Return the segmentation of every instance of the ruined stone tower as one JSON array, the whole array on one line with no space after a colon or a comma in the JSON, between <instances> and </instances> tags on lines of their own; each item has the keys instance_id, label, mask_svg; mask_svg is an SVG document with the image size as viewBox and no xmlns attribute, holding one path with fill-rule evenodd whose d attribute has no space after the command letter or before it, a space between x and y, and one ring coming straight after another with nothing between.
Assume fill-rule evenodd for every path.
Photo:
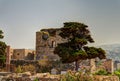
<instances>
[{"instance_id":1,"label":"ruined stone tower","mask_svg":"<svg viewBox=\"0 0 120 81\"><path fill-rule=\"evenodd\" d=\"M50 60L59 60L59 56L54 54L53 52L55 47L56 47L58 43L60 43L66 41L59 36L60 30L61 29L43 29L40 31L36 32L36 60L47 58Z\"/></svg>"}]
</instances>

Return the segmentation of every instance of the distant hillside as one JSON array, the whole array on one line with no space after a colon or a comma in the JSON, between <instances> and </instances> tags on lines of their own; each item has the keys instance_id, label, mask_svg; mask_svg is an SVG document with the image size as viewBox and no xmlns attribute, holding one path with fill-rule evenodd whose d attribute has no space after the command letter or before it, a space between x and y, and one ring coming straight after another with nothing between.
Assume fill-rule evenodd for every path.
<instances>
[{"instance_id":1,"label":"distant hillside","mask_svg":"<svg viewBox=\"0 0 120 81\"><path fill-rule=\"evenodd\" d=\"M107 55L107 59L108 58L115 60L120 60L120 44L113 44L109 45L106 45L98 46L102 48L106 51Z\"/></svg>"}]
</instances>

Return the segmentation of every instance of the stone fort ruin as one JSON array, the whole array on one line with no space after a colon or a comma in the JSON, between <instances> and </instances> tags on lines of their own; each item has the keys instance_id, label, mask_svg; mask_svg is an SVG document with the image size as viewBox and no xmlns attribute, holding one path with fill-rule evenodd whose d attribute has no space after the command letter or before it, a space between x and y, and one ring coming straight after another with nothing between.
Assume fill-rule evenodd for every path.
<instances>
[{"instance_id":1,"label":"stone fort ruin","mask_svg":"<svg viewBox=\"0 0 120 81\"><path fill-rule=\"evenodd\" d=\"M55 29L51 28L49 29L43 29L39 31L36 32L36 60L46 59L46 58L50 60L58 60L60 59L58 55L55 55L53 51L54 51L54 49L57 45L59 43L65 42L66 40L61 38L59 35L59 33L62 31L58 28L53 28ZM103 61L102 65L108 72L112 73L113 71L113 62L110 60L105 59L107 60ZM91 72L94 73L97 69L97 67L95 63L95 59L89 59L89 65L88 65ZM84 66L86 66L85 64Z\"/></svg>"},{"instance_id":2,"label":"stone fort ruin","mask_svg":"<svg viewBox=\"0 0 120 81\"><path fill-rule=\"evenodd\" d=\"M65 40L60 37L59 34L61 30L57 28L55 29L43 29L40 31L36 32L36 60L45 59L43 58L48 58L50 60L59 60L59 56L54 54L53 52L55 47L56 47L58 43L64 42Z\"/></svg>"}]
</instances>

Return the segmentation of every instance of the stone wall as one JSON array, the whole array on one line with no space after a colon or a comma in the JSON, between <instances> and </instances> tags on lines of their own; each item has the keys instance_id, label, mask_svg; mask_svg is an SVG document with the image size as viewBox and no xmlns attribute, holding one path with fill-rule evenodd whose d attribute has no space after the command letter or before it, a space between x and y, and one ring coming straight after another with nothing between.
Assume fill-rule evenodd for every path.
<instances>
[{"instance_id":1,"label":"stone wall","mask_svg":"<svg viewBox=\"0 0 120 81\"><path fill-rule=\"evenodd\" d=\"M101 64L105 67L106 71L108 71L109 73L113 73L114 71L114 64L112 59L107 59Z\"/></svg>"},{"instance_id":2,"label":"stone wall","mask_svg":"<svg viewBox=\"0 0 120 81\"><path fill-rule=\"evenodd\" d=\"M6 60L6 64L10 64L10 60L14 60L12 59L18 60L34 60L35 52L34 50L28 49L14 49L10 47L12 46L7 46L6 51L7 54L5 55L7 56ZM30 55L31 55L32 58L29 59Z\"/></svg>"},{"instance_id":3,"label":"stone wall","mask_svg":"<svg viewBox=\"0 0 120 81\"><path fill-rule=\"evenodd\" d=\"M30 64L36 66L38 63L38 61L30 60L11 60L11 64L12 64L17 67L17 66L21 65L19 66L28 65Z\"/></svg>"},{"instance_id":4,"label":"stone wall","mask_svg":"<svg viewBox=\"0 0 120 81\"><path fill-rule=\"evenodd\" d=\"M23 73L15 74L16 73L12 74L6 76L0 77L1 80L0 81L36 81L36 79L39 79L37 81L60 81L60 76L58 75L51 75L48 73L38 73L34 75L32 75L29 73Z\"/></svg>"},{"instance_id":5,"label":"stone wall","mask_svg":"<svg viewBox=\"0 0 120 81\"><path fill-rule=\"evenodd\" d=\"M51 75L48 73L40 73L35 75L30 76L32 75L23 74L20 76L16 75L12 75L11 77L11 75L7 77L1 77L2 80L7 81L8 80L9 81L13 81L11 80L16 81L32 81L36 79L37 77L38 81L61 81L60 75ZM119 78L116 76L100 76L96 75L95 77L94 75L94 81L119 81ZM23 76L24 76L24 77L23 78ZM83 81L83 80L82 79L82 81Z\"/></svg>"},{"instance_id":6,"label":"stone wall","mask_svg":"<svg viewBox=\"0 0 120 81\"><path fill-rule=\"evenodd\" d=\"M12 58L13 53L13 49L9 46L7 46L6 51L6 71L10 71L10 61Z\"/></svg>"},{"instance_id":7,"label":"stone wall","mask_svg":"<svg viewBox=\"0 0 120 81\"><path fill-rule=\"evenodd\" d=\"M103 75L99 76L101 75L98 75L94 76L94 81L119 81L119 78L116 76L101 76Z\"/></svg>"},{"instance_id":8,"label":"stone wall","mask_svg":"<svg viewBox=\"0 0 120 81\"><path fill-rule=\"evenodd\" d=\"M57 44L66 41L59 36L60 30L61 29L43 29L40 31L36 32L36 58L37 60L41 59L45 59L43 58L46 57L51 60L57 60L60 58L58 56L53 53L54 49L57 45Z\"/></svg>"},{"instance_id":9,"label":"stone wall","mask_svg":"<svg viewBox=\"0 0 120 81\"><path fill-rule=\"evenodd\" d=\"M95 73L96 71L96 66L95 59L90 59L90 71L91 73Z\"/></svg>"},{"instance_id":10,"label":"stone wall","mask_svg":"<svg viewBox=\"0 0 120 81\"><path fill-rule=\"evenodd\" d=\"M13 55L13 59L18 59L16 60L24 59L25 55L25 50L23 49L15 49Z\"/></svg>"},{"instance_id":11,"label":"stone wall","mask_svg":"<svg viewBox=\"0 0 120 81\"><path fill-rule=\"evenodd\" d=\"M27 59L27 58L29 54L33 54L34 56L34 51L33 50L23 49L15 49L14 48L13 55L12 59L23 60Z\"/></svg>"}]
</instances>

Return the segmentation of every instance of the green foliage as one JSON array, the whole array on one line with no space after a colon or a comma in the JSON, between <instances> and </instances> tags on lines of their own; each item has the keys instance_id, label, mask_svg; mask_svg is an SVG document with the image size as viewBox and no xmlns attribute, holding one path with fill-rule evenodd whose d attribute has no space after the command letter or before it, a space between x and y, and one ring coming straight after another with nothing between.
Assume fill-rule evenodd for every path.
<instances>
[{"instance_id":1,"label":"green foliage","mask_svg":"<svg viewBox=\"0 0 120 81\"><path fill-rule=\"evenodd\" d=\"M54 53L59 55L61 59L62 62L65 63L70 63L75 61L76 63L76 67L78 66L77 63L77 61L82 60L94 58L99 57L101 59L106 58L105 53L105 51L104 50L100 48L91 47L85 46L89 43L93 43L94 42L93 38L92 38L89 30L87 25L83 24L84 23L72 22L67 22L63 24L65 25L63 26L65 27L61 28L61 32L58 34L64 39L66 39L66 42L62 43L59 43L57 46L56 48L55 46Z\"/></svg>"},{"instance_id":2,"label":"green foliage","mask_svg":"<svg viewBox=\"0 0 120 81\"><path fill-rule=\"evenodd\" d=\"M18 73L22 73L23 71L22 72L22 67L19 65L16 69L16 71L14 72Z\"/></svg>"},{"instance_id":3,"label":"green foliage","mask_svg":"<svg viewBox=\"0 0 120 81\"><path fill-rule=\"evenodd\" d=\"M22 71L25 72L29 72L27 71L31 72L35 72L35 66L34 66L31 64L27 65L21 66Z\"/></svg>"},{"instance_id":4,"label":"green foliage","mask_svg":"<svg viewBox=\"0 0 120 81\"><path fill-rule=\"evenodd\" d=\"M88 26L82 23L74 22L66 22L65 24L64 22L64 26L65 27L61 28L62 33L61 31L60 36L63 38L69 38L71 40L76 42L76 39L82 41L80 43L84 42L83 41L87 43L83 44L84 45L88 43L89 41L90 43L94 42L94 41L91 36L90 33L91 32L87 29L88 27Z\"/></svg>"},{"instance_id":5,"label":"green foliage","mask_svg":"<svg viewBox=\"0 0 120 81\"><path fill-rule=\"evenodd\" d=\"M120 69L117 70L113 73L118 76L120 80Z\"/></svg>"},{"instance_id":6,"label":"green foliage","mask_svg":"<svg viewBox=\"0 0 120 81\"><path fill-rule=\"evenodd\" d=\"M4 37L3 34L2 30L0 30L0 39L2 39Z\"/></svg>"},{"instance_id":7,"label":"green foliage","mask_svg":"<svg viewBox=\"0 0 120 81\"><path fill-rule=\"evenodd\" d=\"M84 74L81 72L76 72L68 71L65 75L61 75L61 81L93 81L93 78L89 75L91 74L86 74L88 73Z\"/></svg>"},{"instance_id":8,"label":"green foliage","mask_svg":"<svg viewBox=\"0 0 120 81\"><path fill-rule=\"evenodd\" d=\"M3 63L5 63L6 59L5 55L0 55L0 61Z\"/></svg>"},{"instance_id":9,"label":"green foliage","mask_svg":"<svg viewBox=\"0 0 120 81\"><path fill-rule=\"evenodd\" d=\"M105 51L103 49L99 48L91 47L85 46L84 49L86 52L88 56L88 58L92 58L99 57L101 59L102 59L106 58L105 53Z\"/></svg>"},{"instance_id":10,"label":"green foliage","mask_svg":"<svg viewBox=\"0 0 120 81\"><path fill-rule=\"evenodd\" d=\"M39 81L38 77L37 79L36 77L34 81Z\"/></svg>"},{"instance_id":11,"label":"green foliage","mask_svg":"<svg viewBox=\"0 0 120 81\"><path fill-rule=\"evenodd\" d=\"M31 72L31 73L37 71L34 69L36 69L34 65L30 64L28 65L20 66L19 64L15 71L17 73L28 72L28 71Z\"/></svg>"},{"instance_id":12,"label":"green foliage","mask_svg":"<svg viewBox=\"0 0 120 81\"><path fill-rule=\"evenodd\" d=\"M6 46L5 42L0 41L0 55L5 55Z\"/></svg>"},{"instance_id":13,"label":"green foliage","mask_svg":"<svg viewBox=\"0 0 120 81\"><path fill-rule=\"evenodd\" d=\"M6 56L5 52L6 50L6 46L5 42L1 41L0 42L0 64L3 64L1 65L5 64ZM3 37L3 33L1 29L0 32L0 39L3 39L4 35Z\"/></svg>"},{"instance_id":14,"label":"green foliage","mask_svg":"<svg viewBox=\"0 0 120 81\"><path fill-rule=\"evenodd\" d=\"M100 70L94 74L98 75L108 75L109 73L105 70L101 69L103 70Z\"/></svg>"}]
</instances>

